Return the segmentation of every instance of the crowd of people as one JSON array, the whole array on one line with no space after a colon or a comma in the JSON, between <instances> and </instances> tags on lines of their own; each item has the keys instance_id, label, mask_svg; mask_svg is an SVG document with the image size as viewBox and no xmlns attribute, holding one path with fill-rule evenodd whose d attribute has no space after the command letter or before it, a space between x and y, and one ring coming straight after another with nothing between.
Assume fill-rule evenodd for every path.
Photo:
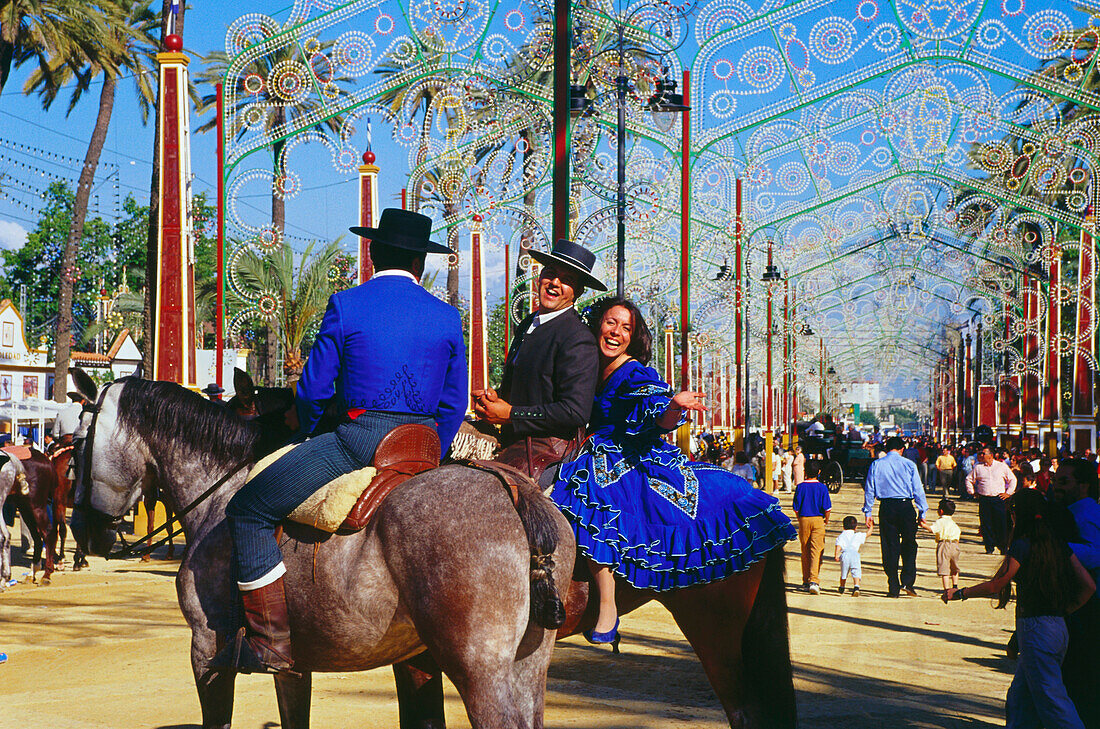
<instances>
[{"instance_id":1,"label":"crowd of people","mask_svg":"<svg viewBox=\"0 0 1100 729\"><path fill-rule=\"evenodd\" d=\"M1018 662L1006 701L1007 727L1100 727L1100 677L1095 658L1100 650L1100 599L1095 592L1100 576L1100 513L1097 454L1089 449L1048 455L1036 448L1003 448L976 441L952 446L924 438L873 437L862 443L873 455L864 484L863 519L846 515L832 555L839 564L838 593L860 596L862 577L860 550L876 529L875 501L883 567L887 578L887 597L916 596L917 531L923 528L935 538L935 559L941 599L948 604L973 597L994 596L1002 609L1010 601L1015 584L1016 631L1007 648ZM798 528L803 590L819 595L827 530L833 508L829 492L817 477L822 460L807 460L799 445L767 453L757 445L750 453L734 452L727 440L703 437L696 456L717 461L763 490L793 493L790 506ZM976 502L979 523L976 535L985 553L1002 557L990 580L960 588L962 527L953 519L960 502ZM771 481L765 484L766 458L772 458ZM932 515L931 494L940 496Z\"/></svg>"}]
</instances>

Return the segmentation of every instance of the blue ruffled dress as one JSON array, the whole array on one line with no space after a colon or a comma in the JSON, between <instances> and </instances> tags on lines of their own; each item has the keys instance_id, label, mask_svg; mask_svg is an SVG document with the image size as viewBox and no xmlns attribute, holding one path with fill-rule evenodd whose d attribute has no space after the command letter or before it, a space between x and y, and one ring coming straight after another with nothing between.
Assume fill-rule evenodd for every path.
<instances>
[{"instance_id":1,"label":"blue ruffled dress","mask_svg":"<svg viewBox=\"0 0 1100 729\"><path fill-rule=\"evenodd\" d=\"M663 441L657 419L667 410L674 393L653 369L631 360L617 369L597 393L591 419L590 436L578 459L563 464L550 496L573 525L580 551L595 562L609 567L636 588L664 591L723 579L763 559L770 550L796 537L797 532L775 498L721 467L689 461L678 448Z\"/></svg>"}]
</instances>

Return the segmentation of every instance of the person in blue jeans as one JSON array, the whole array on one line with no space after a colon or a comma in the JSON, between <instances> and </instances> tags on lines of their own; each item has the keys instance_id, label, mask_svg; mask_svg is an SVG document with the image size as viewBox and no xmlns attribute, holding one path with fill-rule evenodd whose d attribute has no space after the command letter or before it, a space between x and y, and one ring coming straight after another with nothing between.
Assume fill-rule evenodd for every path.
<instances>
[{"instance_id":1,"label":"person in blue jeans","mask_svg":"<svg viewBox=\"0 0 1100 729\"><path fill-rule=\"evenodd\" d=\"M1095 592L1096 583L1055 530L1060 517L1037 490L1023 490L1012 496L1010 507L1014 520L1008 553L992 580L961 589L944 591L944 603L982 596L999 596L998 607L1004 608L1011 596L1011 583L1015 581L1017 594L1016 623L1019 651L1016 672L1006 697L1006 729L1084 729L1085 725L1069 696L1062 677L1062 667L1069 641L1066 618L1085 604Z\"/></svg>"}]
</instances>

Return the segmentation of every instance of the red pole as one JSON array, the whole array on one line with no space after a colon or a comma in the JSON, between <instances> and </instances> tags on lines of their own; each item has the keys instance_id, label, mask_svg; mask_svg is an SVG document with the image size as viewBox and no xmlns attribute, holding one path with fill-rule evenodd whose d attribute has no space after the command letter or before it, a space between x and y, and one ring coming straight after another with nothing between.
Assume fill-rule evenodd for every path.
<instances>
[{"instance_id":1,"label":"red pole","mask_svg":"<svg viewBox=\"0 0 1100 729\"><path fill-rule=\"evenodd\" d=\"M772 354L773 302L773 291L770 284L767 291L766 355L766 395L767 401L765 413L765 426L770 433L774 426L774 419L773 406L774 402L773 387L773 358ZM772 255L772 241L768 240L768 264L769 270L773 264Z\"/></svg>"},{"instance_id":2,"label":"red pole","mask_svg":"<svg viewBox=\"0 0 1100 729\"><path fill-rule=\"evenodd\" d=\"M689 282L690 250L690 155L689 151L690 133L690 111L681 112L682 127L681 194L681 267L680 275L681 311L681 391L690 389L688 341L689 327L689 303L690 299ZM690 106L690 73L686 68L683 72L683 102L685 106Z\"/></svg>"},{"instance_id":3,"label":"red pole","mask_svg":"<svg viewBox=\"0 0 1100 729\"><path fill-rule=\"evenodd\" d=\"M401 188L401 210L407 210L407 206L406 199L407 192L405 188Z\"/></svg>"},{"instance_id":4,"label":"red pole","mask_svg":"<svg viewBox=\"0 0 1100 729\"><path fill-rule=\"evenodd\" d=\"M743 344L742 320L744 315L744 303L742 287L742 180L738 177L736 181L735 236L735 354L736 378L734 414L734 427L747 427L747 423L742 422L744 417L742 372L743 364L742 348Z\"/></svg>"},{"instance_id":5,"label":"red pole","mask_svg":"<svg viewBox=\"0 0 1100 729\"><path fill-rule=\"evenodd\" d=\"M504 333L504 346L506 351L510 342L510 310L511 298L510 294L511 290L510 275L510 246L506 240L504 247L505 288L505 310Z\"/></svg>"},{"instance_id":6,"label":"red pole","mask_svg":"<svg viewBox=\"0 0 1100 729\"><path fill-rule=\"evenodd\" d=\"M552 116L554 140L554 160L552 180L552 243L559 239L569 238L569 193L570 189L569 152L570 56L571 16L572 0L554 0L554 13L555 23L553 51L554 55L553 100Z\"/></svg>"},{"instance_id":7,"label":"red pole","mask_svg":"<svg viewBox=\"0 0 1100 729\"><path fill-rule=\"evenodd\" d=\"M216 236L217 276L215 322L215 379L218 385L222 386L224 381L223 362L224 338L224 286L225 282L224 267L224 210L225 202L224 179L224 101L223 86L219 82L216 86L217 106L217 226Z\"/></svg>"}]
</instances>

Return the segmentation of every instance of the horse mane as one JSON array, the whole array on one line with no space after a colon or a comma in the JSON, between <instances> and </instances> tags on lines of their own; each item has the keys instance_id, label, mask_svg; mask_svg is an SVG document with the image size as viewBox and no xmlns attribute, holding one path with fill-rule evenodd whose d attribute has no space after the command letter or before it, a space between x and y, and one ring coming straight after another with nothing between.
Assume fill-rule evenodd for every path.
<instances>
[{"instance_id":1,"label":"horse mane","mask_svg":"<svg viewBox=\"0 0 1100 729\"><path fill-rule=\"evenodd\" d=\"M214 466L227 469L236 466L245 458L255 458L255 449L258 433L254 425L238 417L226 407L208 400L197 393L171 382L126 378L119 397L118 416L120 425L143 438L153 450L163 452L178 448L187 448L199 454Z\"/></svg>"}]
</instances>

